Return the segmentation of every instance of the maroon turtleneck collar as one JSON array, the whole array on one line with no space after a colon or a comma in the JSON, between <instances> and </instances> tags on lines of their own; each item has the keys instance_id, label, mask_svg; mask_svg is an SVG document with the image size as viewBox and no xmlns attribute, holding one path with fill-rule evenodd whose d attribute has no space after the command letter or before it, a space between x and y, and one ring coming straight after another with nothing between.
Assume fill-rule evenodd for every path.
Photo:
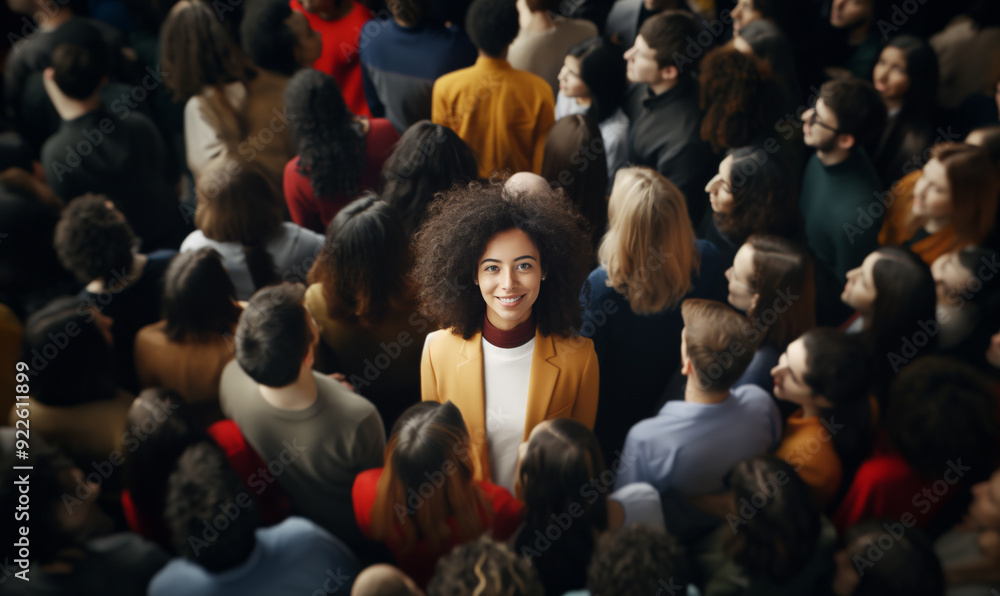
<instances>
[{"instance_id":1,"label":"maroon turtleneck collar","mask_svg":"<svg viewBox=\"0 0 1000 596\"><path fill-rule=\"evenodd\" d=\"M494 326L489 320L488 316L484 317L484 323L482 333L484 339L496 347L508 349L522 346L535 337L536 330L533 313L527 320L510 330L502 330Z\"/></svg>"}]
</instances>

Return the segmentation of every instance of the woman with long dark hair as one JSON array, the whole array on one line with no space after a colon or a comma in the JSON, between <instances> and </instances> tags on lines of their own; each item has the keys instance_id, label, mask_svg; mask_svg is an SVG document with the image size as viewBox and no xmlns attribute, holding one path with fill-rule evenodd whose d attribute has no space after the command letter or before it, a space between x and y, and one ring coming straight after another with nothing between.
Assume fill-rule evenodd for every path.
<instances>
[{"instance_id":1,"label":"woman with long dark hair","mask_svg":"<svg viewBox=\"0 0 1000 596\"><path fill-rule=\"evenodd\" d=\"M400 136L387 119L356 116L349 111L335 79L327 74L306 68L292 77L285 91L286 112L298 154L285 165L283 187L288 209L294 222L321 234L340 209L364 190L377 190L382 165Z\"/></svg>"},{"instance_id":2,"label":"woman with long dark hair","mask_svg":"<svg viewBox=\"0 0 1000 596\"><path fill-rule=\"evenodd\" d=\"M387 444L384 467L361 472L355 480L352 491L355 516L362 531L367 537L385 543L393 555L398 566L421 586L425 586L432 576L437 559L459 544L475 539L490 529L498 540L506 540L517 528L522 506L508 491L487 481L475 481L474 476L475 465L470 447L471 440L461 413L453 403L422 402L407 409L395 424Z\"/></svg>"}]
</instances>

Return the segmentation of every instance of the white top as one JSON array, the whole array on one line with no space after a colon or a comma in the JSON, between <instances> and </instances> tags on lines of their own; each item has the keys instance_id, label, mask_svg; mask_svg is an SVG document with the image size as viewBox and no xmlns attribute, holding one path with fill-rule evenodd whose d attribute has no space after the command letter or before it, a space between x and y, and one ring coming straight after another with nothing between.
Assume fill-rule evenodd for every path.
<instances>
[{"instance_id":1,"label":"white top","mask_svg":"<svg viewBox=\"0 0 1000 596\"><path fill-rule=\"evenodd\" d=\"M324 236L290 222L284 222L280 233L266 245L282 280L305 282L307 275L324 243ZM201 230L196 230L185 239L180 248L180 252L192 251L208 246L218 251L233 283L239 300L248 300L256 291L247 265L242 245L232 242L220 242L206 238Z\"/></svg>"},{"instance_id":2,"label":"white top","mask_svg":"<svg viewBox=\"0 0 1000 596\"><path fill-rule=\"evenodd\" d=\"M208 162L221 153L224 147L223 141L219 138L218 131L209 124L201 111L202 95L196 95L187 100L184 111L184 133L187 165L196 180ZM232 105L237 109L242 109L248 95L246 88L240 81L225 85L226 95ZM203 95L209 95L215 92L210 88L206 88Z\"/></svg>"},{"instance_id":3,"label":"white top","mask_svg":"<svg viewBox=\"0 0 1000 596\"><path fill-rule=\"evenodd\" d=\"M636 523L644 526L662 529L666 529L662 510L660 494L653 485L643 482L636 482L624 486L611 494L608 498L622 504L625 516L623 526L626 528Z\"/></svg>"},{"instance_id":4,"label":"white top","mask_svg":"<svg viewBox=\"0 0 1000 596\"><path fill-rule=\"evenodd\" d=\"M629 126L629 120L620 107L613 115L598 125L605 148L605 152L609 181L609 189L614 179L616 171L625 164L628 159L626 138ZM590 107L578 104L575 98L567 97L559 90L556 100L555 117L557 121L565 116L577 114L584 114Z\"/></svg>"},{"instance_id":5,"label":"white top","mask_svg":"<svg viewBox=\"0 0 1000 596\"><path fill-rule=\"evenodd\" d=\"M499 348L482 339L485 400L485 417L488 449L493 483L507 489L513 494L519 447L524 437L524 433L531 364L535 341L534 337L524 345L514 348Z\"/></svg>"}]
</instances>

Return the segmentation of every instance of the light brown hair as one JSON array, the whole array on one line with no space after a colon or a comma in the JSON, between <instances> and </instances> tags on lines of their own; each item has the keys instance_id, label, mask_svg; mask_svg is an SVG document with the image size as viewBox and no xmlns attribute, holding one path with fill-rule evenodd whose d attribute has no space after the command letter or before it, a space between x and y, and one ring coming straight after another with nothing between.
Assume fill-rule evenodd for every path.
<instances>
[{"instance_id":1,"label":"light brown hair","mask_svg":"<svg viewBox=\"0 0 1000 596\"><path fill-rule=\"evenodd\" d=\"M754 356L756 345L748 340L746 330L750 329L748 319L727 305L717 301L702 299L687 299L681 306L681 312L685 327L683 333L687 357L692 363L699 386L704 391L726 391L741 377Z\"/></svg>"}]
</instances>

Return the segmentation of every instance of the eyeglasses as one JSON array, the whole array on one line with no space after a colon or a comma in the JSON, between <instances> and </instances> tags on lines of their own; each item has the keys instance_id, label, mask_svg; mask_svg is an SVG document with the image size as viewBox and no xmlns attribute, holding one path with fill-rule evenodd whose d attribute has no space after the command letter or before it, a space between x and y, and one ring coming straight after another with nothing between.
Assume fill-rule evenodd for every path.
<instances>
[{"instance_id":1,"label":"eyeglasses","mask_svg":"<svg viewBox=\"0 0 1000 596\"><path fill-rule=\"evenodd\" d=\"M821 121L818 116L818 112L814 107L812 113L809 119L809 125L818 125L836 134L840 134L839 129L831 126Z\"/></svg>"}]
</instances>

